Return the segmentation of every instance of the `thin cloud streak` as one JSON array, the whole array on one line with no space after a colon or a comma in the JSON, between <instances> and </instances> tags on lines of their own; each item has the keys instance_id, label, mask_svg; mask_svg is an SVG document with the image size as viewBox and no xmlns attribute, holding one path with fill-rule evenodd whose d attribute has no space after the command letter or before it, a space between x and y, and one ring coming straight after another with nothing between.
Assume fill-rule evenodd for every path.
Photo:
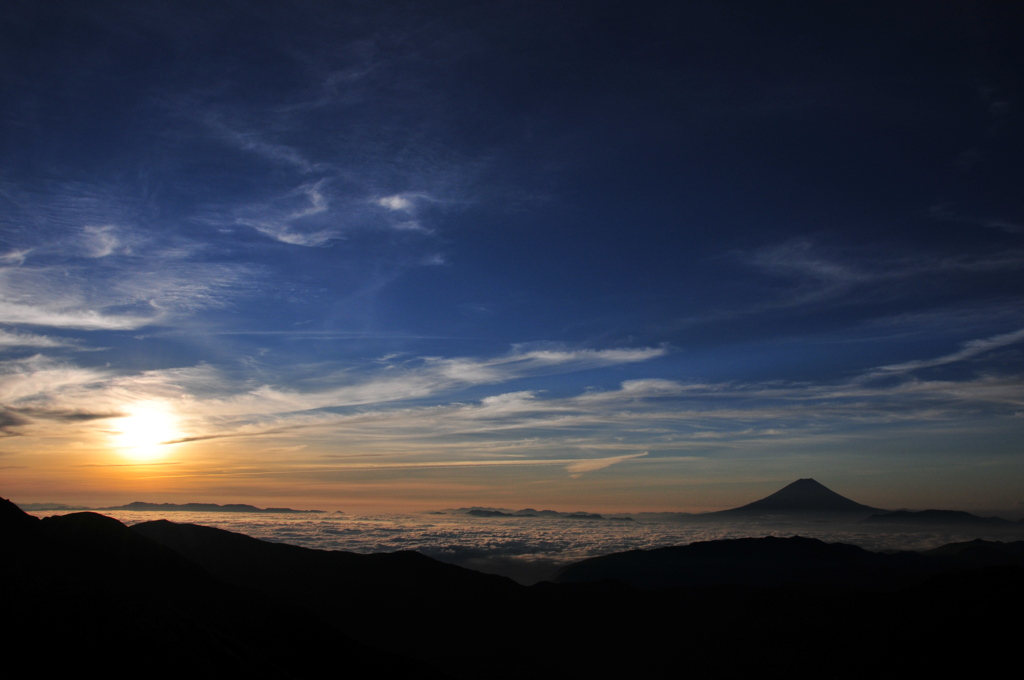
<instances>
[{"instance_id":1,"label":"thin cloud streak","mask_svg":"<svg viewBox=\"0 0 1024 680\"><path fill-rule=\"evenodd\" d=\"M79 344L75 341L28 333L0 330L0 349L16 347L54 348L75 347Z\"/></svg>"},{"instance_id":2,"label":"thin cloud streak","mask_svg":"<svg viewBox=\"0 0 1024 680\"><path fill-rule=\"evenodd\" d=\"M470 403L449 403L393 409L387 403L438 397L453 390L497 384L525 376L656 358L665 350L635 350L553 350L518 352L488 360L434 358L393 377L375 377L361 383L308 392L261 386L246 394L219 398L214 393L235 391L213 368L119 377L75 368L40 357L6 363L2 402L9 407L92 413L113 412L118 404L153 398L168 400L191 433L167 444L193 444L212 439L286 439L302 429L305 437L344 440L352 447L386 448L395 451L482 451L489 443L538 453L561 445L582 452L589 447L636 448L664 451L691 449L700 442L756 440L785 432L798 437L855 427L954 421L968 410L1007 415L1024 407L1024 381L1019 378L976 377L964 380L906 380L884 386L859 377L837 384L780 383L686 383L662 379L628 380L614 390L588 391L573 397L547 398L535 390L501 393ZM1019 332L976 342L956 358L960 359L1021 339ZM337 414L323 409L354 408L359 411ZM941 365L952 360L944 357L920 365ZM394 366L379 369L385 376Z\"/></svg>"},{"instance_id":3,"label":"thin cloud streak","mask_svg":"<svg viewBox=\"0 0 1024 680\"><path fill-rule=\"evenodd\" d=\"M857 292L862 297L865 290L879 289L877 294L884 297L903 296L914 290L913 285L895 289L890 284L896 281L923 282L945 274L1023 271L1024 267L1024 251L1018 250L952 256L929 253L915 253L913 257L885 256L866 252L857 257L847 250L841 258L837 253L821 247L809 239L800 239L738 255L740 260L774 277L792 281L793 285L779 299L727 313L731 315L818 305Z\"/></svg>"},{"instance_id":4,"label":"thin cloud streak","mask_svg":"<svg viewBox=\"0 0 1024 680\"><path fill-rule=\"evenodd\" d=\"M253 153L265 159L290 166L304 173L313 172L318 167L309 161L297 150L288 146L266 141L262 138L262 133L255 131L244 131L235 128L225 122L221 116L209 114L202 117L202 121L209 131L213 133L216 138L239 149Z\"/></svg>"},{"instance_id":5,"label":"thin cloud streak","mask_svg":"<svg viewBox=\"0 0 1024 680\"><path fill-rule=\"evenodd\" d=\"M979 339L966 342L961 350L947 355L928 360L913 361L879 367L872 375L878 375L890 373L905 373L924 368L930 368L968 360L993 350L1019 343L1024 341L1024 328L1019 330L983 339Z\"/></svg>"}]
</instances>

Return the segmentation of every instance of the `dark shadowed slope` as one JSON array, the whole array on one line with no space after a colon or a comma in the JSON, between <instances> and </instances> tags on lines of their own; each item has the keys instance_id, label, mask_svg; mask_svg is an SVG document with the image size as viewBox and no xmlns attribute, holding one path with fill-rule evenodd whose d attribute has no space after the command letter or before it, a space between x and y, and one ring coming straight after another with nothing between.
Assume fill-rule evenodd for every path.
<instances>
[{"instance_id":1,"label":"dark shadowed slope","mask_svg":"<svg viewBox=\"0 0 1024 680\"><path fill-rule=\"evenodd\" d=\"M774 586L793 584L825 584L848 587L853 586L876 585L882 577L891 581L896 574L927 573L925 560L914 552L889 555L874 553L852 545L824 543L820 540L795 536L790 538L769 537L709 541L680 546L623 552L588 559L568 566L561 571L555 582L576 583L615 580L636 587L649 589L719 585Z\"/></svg>"},{"instance_id":2,"label":"dark shadowed slope","mask_svg":"<svg viewBox=\"0 0 1024 680\"><path fill-rule=\"evenodd\" d=\"M365 554L319 550L269 542L214 528L159 520L133 525L132 530L185 556L228 583L252 589L270 597L296 603L355 638L373 646L415 656L469 678L495 651L490 651L487 630L501 630L501 624L488 623L486 628L466 624L472 621L488 621L496 611L511 612L522 598L523 588L508 579L442 563L416 552ZM462 642L458 655L452 655L451 638L454 631Z\"/></svg>"},{"instance_id":3,"label":"dark shadowed slope","mask_svg":"<svg viewBox=\"0 0 1024 680\"><path fill-rule=\"evenodd\" d=\"M977 539L961 543L949 544L924 552L926 556L947 561L949 564L964 567L982 568L1000 565L1011 565L1024 567L1024 541L1001 542Z\"/></svg>"},{"instance_id":4,"label":"dark shadowed slope","mask_svg":"<svg viewBox=\"0 0 1024 680\"><path fill-rule=\"evenodd\" d=\"M324 664L343 657L347 669L355 676L377 675L382 667L422 677L440 677L425 666L360 645L299 607L219 580L176 552L129 529L115 519L93 513L78 513L38 520L25 514L8 501L0 501L0 576L4 585L4 645L13 671L20 654L32 665L20 667L22 672L77 675L85 668L102 668L108 677L178 678L183 677L322 678Z\"/></svg>"},{"instance_id":5,"label":"dark shadowed slope","mask_svg":"<svg viewBox=\"0 0 1024 680\"><path fill-rule=\"evenodd\" d=\"M887 511L860 504L836 493L813 479L808 478L795 481L778 491L762 499L737 508L703 515L705 517L715 516L728 518L779 515L792 515L804 517L819 516L837 518L856 518Z\"/></svg>"}]
</instances>

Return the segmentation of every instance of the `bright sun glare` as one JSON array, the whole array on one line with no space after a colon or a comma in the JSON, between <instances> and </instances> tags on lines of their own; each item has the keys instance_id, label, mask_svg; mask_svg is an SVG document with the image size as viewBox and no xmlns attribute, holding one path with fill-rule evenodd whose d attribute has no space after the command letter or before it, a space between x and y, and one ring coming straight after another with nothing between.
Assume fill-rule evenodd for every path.
<instances>
[{"instance_id":1,"label":"bright sun glare","mask_svg":"<svg viewBox=\"0 0 1024 680\"><path fill-rule=\"evenodd\" d=\"M163 457L170 449L163 443L180 438L175 417L167 408L157 404L147 404L133 407L128 414L117 421L114 436L114 444L129 458L140 461L154 460Z\"/></svg>"}]
</instances>

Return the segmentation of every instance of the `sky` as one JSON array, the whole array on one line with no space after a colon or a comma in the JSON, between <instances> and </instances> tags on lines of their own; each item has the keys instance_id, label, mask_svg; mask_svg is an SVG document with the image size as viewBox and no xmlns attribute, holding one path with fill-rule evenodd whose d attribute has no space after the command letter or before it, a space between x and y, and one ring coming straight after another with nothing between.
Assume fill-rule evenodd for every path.
<instances>
[{"instance_id":1,"label":"sky","mask_svg":"<svg viewBox=\"0 0 1024 680\"><path fill-rule=\"evenodd\" d=\"M879 507L1011 508L1024 499L1024 5L1005 2L338 1L6 1L0 15L0 493L19 502L243 502L304 508L425 509L463 505L601 510L715 510L750 502L798 478L812 477L856 501Z\"/></svg>"}]
</instances>

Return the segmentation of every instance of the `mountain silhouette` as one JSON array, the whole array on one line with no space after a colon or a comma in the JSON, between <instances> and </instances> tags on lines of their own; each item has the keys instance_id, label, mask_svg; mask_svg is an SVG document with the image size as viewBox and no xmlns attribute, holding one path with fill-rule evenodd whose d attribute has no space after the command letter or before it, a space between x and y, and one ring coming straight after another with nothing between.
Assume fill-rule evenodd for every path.
<instances>
[{"instance_id":1,"label":"mountain silhouette","mask_svg":"<svg viewBox=\"0 0 1024 680\"><path fill-rule=\"evenodd\" d=\"M554 580L558 583L579 583L615 580L638 588L653 589L716 585L779 586L790 584L829 584L834 586L877 585L882 578L892 582L894 574L930 574L928 561L916 553L881 554L843 543L830 544L816 539L797 536L782 538L770 537L716 540L648 550L634 550L591 558L566 566ZM897 575L896 582L902 583L903 578Z\"/></svg>"},{"instance_id":2,"label":"mountain silhouette","mask_svg":"<svg viewBox=\"0 0 1024 680\"><path fill-rule=\"evenodd\" d=\"M1003 527L1014 528L1017 524L1008 520L997 517L981 517L964 511L938 510L912 511L902 510L872 515L864 519L863 522L873 524L899 524L929 526L955 526L959 525Z\"/></svg>"},{"instance_id":3,"label":"mountain silhouette","mask_svg":"<svg viewBox=\"0 0 1024 680\"><path fill-rule=\"evenodd\" d=\"M723 517L782 515L848 517L863 517L887 511L855 502L829 489L815 480L807 478L795 481L776 492L762 499L737 508L706 514Z\"/></svg>"},{"instance_id":4,"label":"mountain silhouette","mask_svg":"<svg viewBox=\"0 0 1024 680\"><path fill-rule=\"evenodd\" d=\"M178 678L182 677L317 678L334 676L516 680L576 677L819 678L864 678L884 667L888 675L995 675L1018 661L1018 633L995 615L1024 607L1024 572L1021 543L973 542L924 553L885 554L800 537L733 539L607 556L566 568L566 578L529 587L446 564L414 552L364 555L271 543L220 529L158 521L127 527L112 518L90 512L38 519L0 499L0 578L5 585L5 632L0 637L13 656L67 674L85 667L108 668L110 677Z\"/></svg>"},{"instance_id":5,"label":"mountain silhouette","mask_svg":"<svg viewBox=\"0 0 1024 680\"><path fill-rule=\"evenodd\" d=\"M196 563L110 517L88 511L39 519L21 512L14 504L0 498L0 578L5 585L3 645L23 662L61 675L79 673L83 667L106 668L112 677L182 678L187 677L302 678L324 677L325 653L319 650L330 650L330 660L344 657L346 669L354 676L377 675L380 668L392 668L402 677L432 678L447 677L421 662L359 643L296 602L271 597L217 578Z\"/></svg>"},{"instance_id":6,"label":"mountain silhouette","mask_svg":"<svg viewBox=\"0 0 1024 680\"><path fill-rule=\"evenodd\" d=\"M246 504L230 504L222 505L210 503L187 503L183 504L163 503L155 503L136 501L125 505L103 508L105 510L171 512L175 511L188 512L219 512L242 513L258 513L281 514L285 513L298 514L313 514L324 513L319 510L297 510L289 508L260 508Z\"/></svg>"}]
</instances>

